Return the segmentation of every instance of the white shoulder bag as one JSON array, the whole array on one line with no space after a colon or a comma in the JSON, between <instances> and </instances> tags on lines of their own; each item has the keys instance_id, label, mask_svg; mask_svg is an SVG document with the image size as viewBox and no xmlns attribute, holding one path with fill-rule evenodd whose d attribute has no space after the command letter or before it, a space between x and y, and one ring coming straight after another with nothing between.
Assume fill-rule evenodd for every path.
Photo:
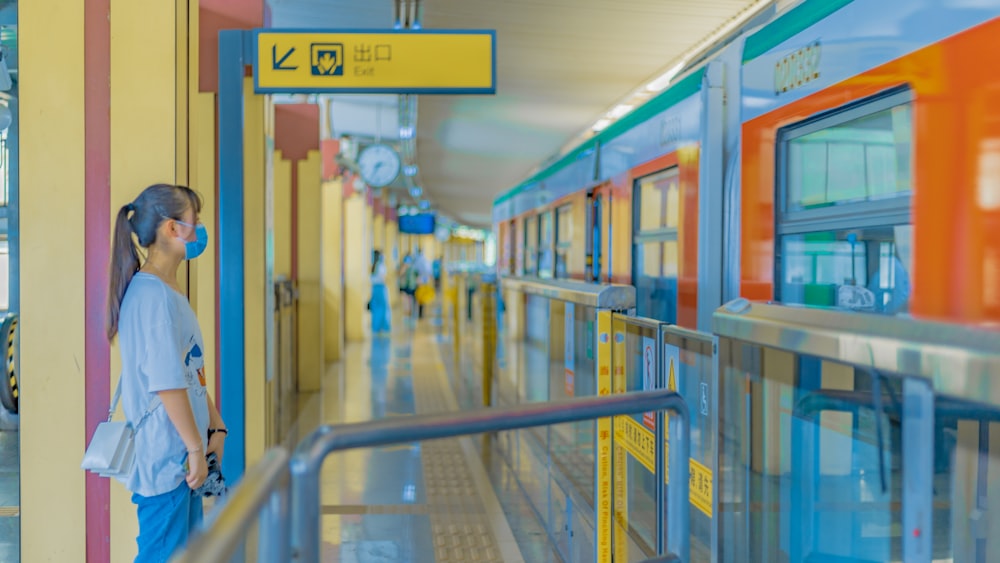
<instances>
[{"instance_id":1,"label":"white shoulder bag","mask_svg":"<svg viewBox=\"0 0 1000 563\"><path fill-rule=\"evenodd\" d=\"M93 472L102 477L113 477L123 481L128 475L134 461L134 436L140 426L151 413L154 407L155 398L134 429L128 421L112 421L112 417L117 407L121 394L121 377L119 379L109 411L108 420L99 424L88 446L81 464L82 469Z\"/></svg>"}]
</instances>

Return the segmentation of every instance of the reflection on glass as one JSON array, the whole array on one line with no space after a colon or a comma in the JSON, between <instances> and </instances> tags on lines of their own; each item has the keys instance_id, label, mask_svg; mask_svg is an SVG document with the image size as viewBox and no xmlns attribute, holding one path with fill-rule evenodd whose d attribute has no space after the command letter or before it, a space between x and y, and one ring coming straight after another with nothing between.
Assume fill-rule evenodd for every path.
<instances>
[{"instance_id":1,"label":"reflection on glass","mask_svg":"<svg viewBox=\"0 0 1000 563\"><path fill-rule=\"evenodd\" d=\"M929 414L904 410L904 374L886 373L732 341L720 341L720 467L719 562L766 561L903 561L902 540L909 531L902 530L903 515L907 507L903 489L903 473L911 467L902 442L903 425ZM976 507L995 506L997 494L990 471L997 461L992 432L998 414L992 409L943 396L935 397L933 433L932 486L926 489L933 507L932 561L990 561L987 541L980 543L973 529L977 526Z\"/></svg>"},{"instance_id":2,"label":"reflection on glass","mask_svg":"<svg viewBox=\"0 0 1000 563\"><path fill-rule=\"evenodd\" d=\"M908 103L791 139L787 144L787 197L786 210L790 211L843 203L870 200L906 194L911 191L911 108Z\"/></svg>"},{"instance_id":3,"label":"reflection on glass","mask_svg":"<svg viewBox=\"0 0 1000 563\"><path fill-rule=\"evenodd\" d=\"M640 232L652 231L669 228L677 228L679 213L679 169L675 167L670 169L644 178L639 181L640 197L639 218L639 228Z\"/></svg>"},{"instance_id":4,"label":"reflection on glass","mask_svg":"<svg viewBox=\"0 0 1000 563\"><path fill-rule=\"evenodd\" d=\"M537 262L538 229L537 216L526 217L524 224L524 271L525 275L537 275Z\"/></svg>"},{"instance_id":5,"label":"reflection on glass","mask_svg":"<svg viewBox=\"0 0 1000 563\"><path fill-rule=\"evenodd\" d=\"M635 281L637 293L637 311L639 315L670 323L676 323L678 260L678 244L675 239L662 242L648 242L636 245Z\"/></svg>"},{"instance_id":6,"label":"reflection on glass","mask_svg":"<svg viewBox=\"0 0 1000 563\"><path fill-rule=\"evenodd\" d=\"M572 210L572 205L566 205L557 209L557 213L556 222L557 226L556 239L556 252L555 277L560 279L569 277L568 266L568 255L573 245L573 227L571 214Z\"/></svg>"},{"instance_id":7,"label":"reflection on glass","mask_svg":"<svg viewBox=\"0 0 1000 563\"><path fill-rule=\"evenodd\" d=\"M818 306L841 307L856 310L895 314L907 311L911 288L909 273L905 264L908 260L907 241L897 245L897 236L908 237L908 226L903 229L897 227L861 229L848 231L833 231L782 236L780 248L781 279L780 298L782 302Z\"/></svg>"},{"instance_id":8,"label":"reflection on glass","mask_svg":"<svg viewBox=\"0 0 1000 563\"><path fill-rule=\"evenodd\" d=\"M539 252L538 275L542 278L552 278L554 274L553 221L553 213L550 211L540 215L539 232Z\"/></svg>"}]
</instances>

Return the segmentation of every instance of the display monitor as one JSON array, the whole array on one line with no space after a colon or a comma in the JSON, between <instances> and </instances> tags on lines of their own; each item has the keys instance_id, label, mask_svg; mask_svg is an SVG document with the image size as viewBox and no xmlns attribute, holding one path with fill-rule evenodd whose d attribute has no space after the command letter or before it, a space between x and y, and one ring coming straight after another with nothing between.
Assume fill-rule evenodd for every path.
<instances>
[{"instance_id":1,"label":"display monitor","mask_svg":"<svg viewBox=\"0 0 1000 563\"><path fill-rule=\"evenodd\" d=\"M435 215L431 213L423 213L412 215L402 215L398 217L399 231L402 234L428 235L435 233Z\"/></svg>"}]
</instances>

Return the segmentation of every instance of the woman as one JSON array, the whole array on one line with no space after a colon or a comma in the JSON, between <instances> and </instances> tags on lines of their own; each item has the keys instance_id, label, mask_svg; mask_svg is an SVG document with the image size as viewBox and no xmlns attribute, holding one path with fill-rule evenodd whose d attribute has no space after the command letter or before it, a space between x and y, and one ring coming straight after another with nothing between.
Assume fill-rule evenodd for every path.
<instances>
[{"instance_id":1,"label":"woman","mask_svg":"<svg viewBox=\"0 0 1000 563\"><path fill-rule=\"evenodd\" d=\"M371 272L372 294L370 304L370 308L372 320L372 332L377 335L390 332L390 312L388 298L388 292L385 282L387 271L383 255L379 250L375 250Z\"/></svg>"},{"instance_id":2,"label":"woman","mask_svg":"<svg viewBox=\"0 0 1000 563\"><path fill-rule=\"evenodd\" d=\"M160 184L148 187L135 200L119 209L114 230L107 318L107 335L110 341L119 336L122 364L121 385L124 413L135 429L135 461L124 483L131 492L139 519L138 562L166 561L174 551L183 546L202 517L202 497L194 493L207 478L207 455L214 452L221 462L227 430L206 389L204 375L204 346L198 321L177 281L177 271L182 261L197 258L207 246L207 232L198 219L202 199L188 187ZM132 236L147 251L142 264Z\"/></svg>"}]
</instances>

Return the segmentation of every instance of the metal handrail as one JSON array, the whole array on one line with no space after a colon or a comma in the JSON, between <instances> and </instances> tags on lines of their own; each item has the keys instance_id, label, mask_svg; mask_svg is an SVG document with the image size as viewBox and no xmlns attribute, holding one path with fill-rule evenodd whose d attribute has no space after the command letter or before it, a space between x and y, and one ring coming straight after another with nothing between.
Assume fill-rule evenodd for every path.
<instances>
[{"instance_id":1,"label":"metal handrail","mask_svg":"<svg viewBox=\"0 0 1000 563\"><path fill-rule=\"evenodd\" d=\"M210 512L196 536L191 540L185 550L171 559L171 563L202 563L208 561L230 561L244 545L246 533L251 527L254 519L260 517L258 552L260 561L286 561L290 545L290 520L288 516L289 454L285 448L277 447L266 452L261 460L244 475L240 483L221 504Z\"/></svg>"},{"instance_id":2,"label":"metal handrail","mask_svg":"<svg viewBox=\"0 0 1000 563\"><path fill-rule=\"evenodd\" d=\"M532 404L475 411L403 417L339 426L324 425L314 431L299 444L291 460L292 486L292 549L294 562L315 563L319 561L320 541L320 470L326 457L333 452L354 448L379 446L580 421L652 411L667 410L674 414L670 419L669 473L673 484L668 489L668 550L684 561L689 561L689 461L690 451L688 410L682 397L672 390L651 391Z\"/></svg>"},{"instance_id":3,"label":"metal handrail","mask_svg":"<svg viewBox=\"0 0 1000 563\"><path fill-rule=\"evenodd\" d=\"M634 308L636 303L636 291L634 286L628 285L613 285L588 283L570 280L555 279L545 279L530 277L504 277L501 282L505 290L515 291L526 294L530 294L595 308L622 311Z\"/></svg>"}]
</instances>

